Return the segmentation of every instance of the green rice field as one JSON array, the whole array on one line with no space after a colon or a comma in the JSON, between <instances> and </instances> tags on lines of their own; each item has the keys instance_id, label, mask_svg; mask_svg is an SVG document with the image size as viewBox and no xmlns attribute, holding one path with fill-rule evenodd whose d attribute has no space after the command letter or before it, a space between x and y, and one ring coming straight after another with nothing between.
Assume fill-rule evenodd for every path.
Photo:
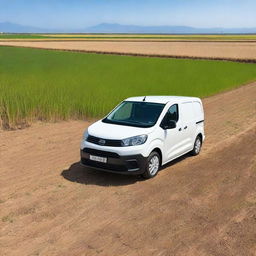
<instances>
[{"instance_id":1,"label":"green rice field","mask_svg":"<svg viewBox=\"0 0 256 256\"><path fill-rule=\"evenodd\" d=\"M218 93L256 80L256 65L254 64L218 61L200 60L157 58L93 54L36 49L1 46L0 51L0 120L2 128L14 128L37 120L50 121L74 119L82 119L100 117L106 114L118 103L129 96L146 95L182 95L204 97Z\"/></svg>"}]
</instances>

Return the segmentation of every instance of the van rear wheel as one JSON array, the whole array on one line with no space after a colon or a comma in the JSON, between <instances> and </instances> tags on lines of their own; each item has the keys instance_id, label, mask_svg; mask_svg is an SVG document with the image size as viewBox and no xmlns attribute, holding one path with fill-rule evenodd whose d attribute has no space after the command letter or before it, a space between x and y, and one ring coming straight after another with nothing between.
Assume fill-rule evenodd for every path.
<instances>
[{"instance_id":1,"label":"van rear wheel","mask_svg":"<svg viewBox=\"0 0 256 256\"><path fill-rule=\"evenodd\" d=\"M158 172L160 167L160 157L158 153L154 151L149 155L149 156L147 160L145 172L142 175L143 177L147 179L152 178L157 175Z\"/></svg>"},{"instance_id":2,"label":"van rear wheel","mask_svg":"<svg viewBox=\"0 0 256 256\"><path fill-rule=\"evenodd\" d=\"M202 146L202 141L200 137L198 136L197 136L195 141L194 143L194 147L192 151L191 152L192 155L195 156L199 154Z\"/></svg>"}]
</instances>

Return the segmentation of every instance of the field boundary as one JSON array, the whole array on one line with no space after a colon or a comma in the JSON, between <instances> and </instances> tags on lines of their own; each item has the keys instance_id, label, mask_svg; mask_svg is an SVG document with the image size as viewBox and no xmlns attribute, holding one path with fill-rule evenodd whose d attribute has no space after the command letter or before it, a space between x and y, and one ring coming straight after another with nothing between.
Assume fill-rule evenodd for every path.
<instances>
[{"instance_id":1,"label":"field boundary","mask_svg":"<svg viewBox=\"0 0 256 256\"><path fill-rule=\"evenodd\" d=\"M88 38L74 39L67 39L63 38L57 39L51 39L45 38L47 39L0 39L0 42L61 42L59 41L68 42L84 41L103 42L182 42L203 43L255 43L256 41L256 40L252 39L252 40L203 40L179 40L159 39L109 39L95 39L91 38L87 39Z\"/></svg>"},{"instance_id":2,"label":"field boundary","mask_svg":"<svg viewBox=\"0 0 256 256\"><path fill-rule=\"evenodd\" d=\"M51 48L43 47L27 46L7 45L0 45L0 47L7 47L26 48L37 49L54 51L73 52L85 53L94 54L115 55L125 56L146 57L154 58L154 57L158 58L162 58L183 59L189 59L202 60L223 61L237 62L246 63L256 63L256 59L249 59L235 58L215 57L203 57L195 56L183 55L185 56L179 55L158 54L153 54L133 53L122 52L108 51L86 50L76 49L67 49Z\"/></svg>"}]
</instances>

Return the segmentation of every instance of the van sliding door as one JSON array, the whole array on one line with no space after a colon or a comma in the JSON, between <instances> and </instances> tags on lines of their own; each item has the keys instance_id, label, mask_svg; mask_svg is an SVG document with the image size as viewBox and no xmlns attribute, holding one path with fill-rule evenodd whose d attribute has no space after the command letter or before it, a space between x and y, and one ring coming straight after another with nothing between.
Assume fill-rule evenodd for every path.
<instances>
[{"instance_id":1,"label":"van sliding door","mask_svg":"<svg viewBox=\"0 0 256 256\"><path fill-rule=\"evenodd\" d=\"M195 118L192 101L190 102L185 102L181 104L181 112L182 122L183 124L182 131L184 146L185 151L189 151L193 149L195 135L196 129Z\"/></svg>"}]
</instances>

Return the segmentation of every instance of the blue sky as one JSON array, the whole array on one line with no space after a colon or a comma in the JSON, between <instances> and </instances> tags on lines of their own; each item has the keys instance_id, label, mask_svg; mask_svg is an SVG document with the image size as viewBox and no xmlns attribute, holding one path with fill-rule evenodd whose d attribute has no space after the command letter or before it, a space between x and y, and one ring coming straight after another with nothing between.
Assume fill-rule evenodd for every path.
<instances>
[{"instance_id":1,"label":"blue sky","mask_svg":"<svg viewBox=\"0 0 256 256\"><path fill-rule=\"evenodd\" d=\"M0 22L6 21L20 24L46 28L83 28L101 23L113 23L143 25L182 25L198 27L256 27L256 0L0 0Z\"/></svg>"}]
</instances>

